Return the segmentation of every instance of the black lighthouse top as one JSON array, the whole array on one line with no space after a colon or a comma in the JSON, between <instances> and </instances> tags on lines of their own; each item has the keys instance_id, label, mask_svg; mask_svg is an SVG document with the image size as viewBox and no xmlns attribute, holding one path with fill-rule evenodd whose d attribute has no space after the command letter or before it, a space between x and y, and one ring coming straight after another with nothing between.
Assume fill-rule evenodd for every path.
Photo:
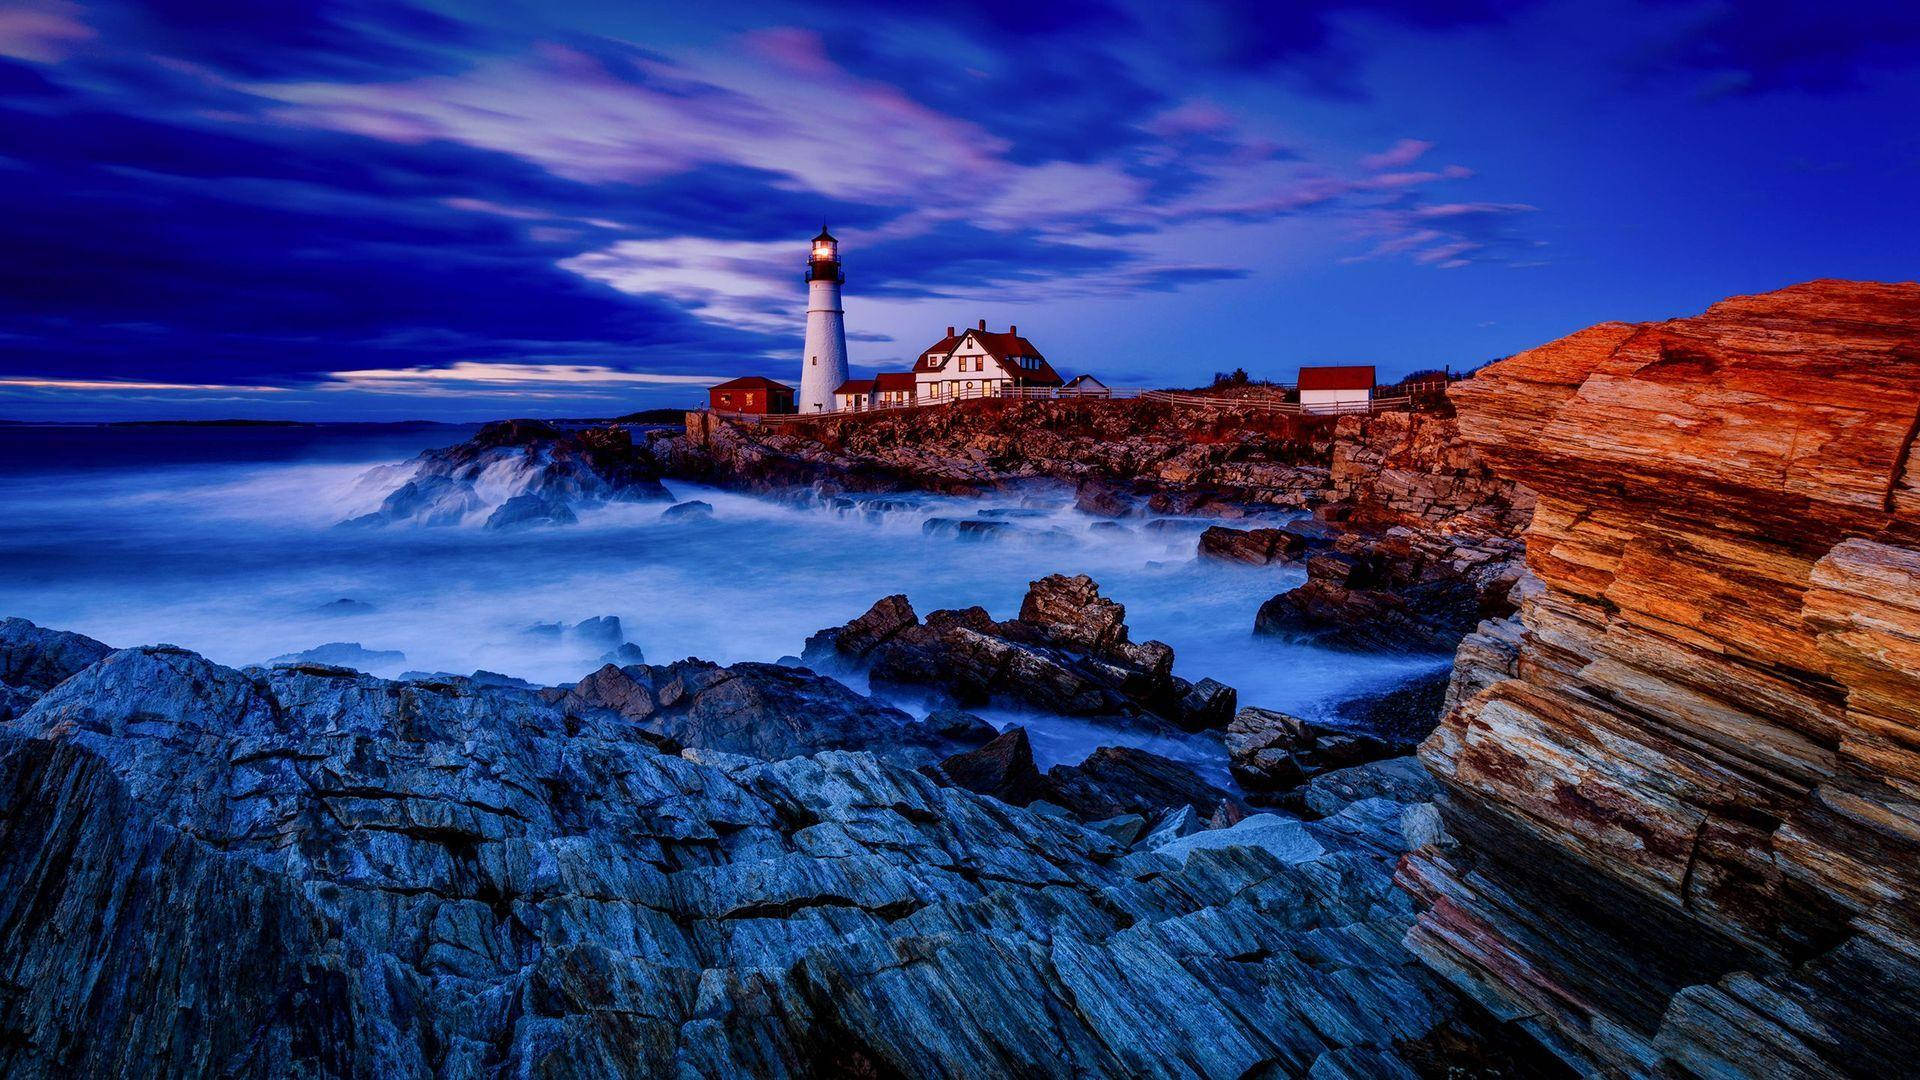
<instances>
[{"instance_id":1,"label":"black lighthouse top","mask_svg":"<svg viewBox=\"0 0 1920 1080\"><path fill-rule=\"evenodd\" d=\"M844 283L844 276L838 259L837 242L824 225L820 233L812 240L811 253L806 277L808 281L822 280Z\"/></svg>"}]
</instances>

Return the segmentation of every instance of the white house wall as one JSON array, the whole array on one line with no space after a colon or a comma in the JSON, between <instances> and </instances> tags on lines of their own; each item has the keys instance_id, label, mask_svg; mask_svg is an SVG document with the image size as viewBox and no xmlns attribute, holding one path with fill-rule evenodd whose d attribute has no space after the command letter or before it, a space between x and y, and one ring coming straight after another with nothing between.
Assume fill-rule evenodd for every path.
<instances>
[{"instance_id":1,"label":"white house wall","mask_svg":"<svg viewBox=\"0 0 1920 1080\"><path fill-rule=\"evenodd\" d=\"M1333 412L1354 410L1366 407L1371 399L1371 391L1364 389L1348 389L1344 390L1301 390L1300 402L1303 412Z\"/></svg>"}]
</instances>

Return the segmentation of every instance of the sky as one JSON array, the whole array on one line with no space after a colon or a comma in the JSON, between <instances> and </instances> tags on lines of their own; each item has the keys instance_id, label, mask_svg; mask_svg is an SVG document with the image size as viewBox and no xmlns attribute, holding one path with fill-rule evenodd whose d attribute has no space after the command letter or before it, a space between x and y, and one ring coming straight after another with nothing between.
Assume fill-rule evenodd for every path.
<instances>
[{"instance_id":1,"label":"sky","mask_svg":"<svg viewBox=\"0 0 1920 1080\"><path fill-rule=\"evenodd\" d=\"M1470 368L1604 320L1687 316L1721 298L1823 277L1910 280L1920 260L1920 3L1699 0L1075 0L658 4L605 0L440 4L417 0L0 0L0 418L487 419L510 415L596 416L701 402L710 383L749 372L798 379L807 242L824 222L841 239L849 347L856 373L902 367L953 324L1017 325L1059 369L1120 385L1191 386L1232 368L1289 382L1301 363L1375 363L1385 378L1428 367Z\"/></svg>"}]
</instances>

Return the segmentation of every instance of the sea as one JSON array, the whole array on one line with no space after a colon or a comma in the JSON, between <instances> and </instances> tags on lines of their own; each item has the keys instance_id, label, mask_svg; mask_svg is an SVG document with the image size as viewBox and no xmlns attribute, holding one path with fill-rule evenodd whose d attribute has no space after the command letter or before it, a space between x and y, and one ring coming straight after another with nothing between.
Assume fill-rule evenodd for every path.
<instances>
[{"instance_id":1,"label":"sea","mask_svg":"<svg viewBox=\"0 0 1920 1080\"><path fill-rule=\"evenodd\" d=\"M172 643L237 668L339 641L400 656L364 666L373 674L490 671L548 685L574 681L599 666L602 647L533 628L612 615L653 664L694 656L725 663L794 657L812 632L846 622L886 595L904 592L918 612L979 604L996 618L1013 617L1030 582L1049 573L1087 574L1125 608L1134 640L1159 639L1175 648L1177 674L1234 685L1241 702L1310 717L1446 666L1448 657L1357 655L1251 633L1260 603L1304 580L1298 567L1250 567L1197 558L1197 536L1212 520L1137 517L1113 525L1073 509L1070 490L1042 485L986 496L758 497L668 480L676 500L704 500L715 509L709 518L662 518L668 503L618 504L582 511L577 525L501 532L465 524L341 528L338 523L376 508L421 450L463 441L475 427L421 423L299 425L0 425L0 614L89 635L115 646ZM1218 739L1185 739L1154 731L991 709L979 711L1000 726L1026 725L1042 766L1079 760L1098 745L1137 745L1189 761L1220 780L1226 775ZM1004 523L983 536L952 525L965 519ZM904 698L895 703L920 716L929 703Z\"/></svg>"}]
</instances>

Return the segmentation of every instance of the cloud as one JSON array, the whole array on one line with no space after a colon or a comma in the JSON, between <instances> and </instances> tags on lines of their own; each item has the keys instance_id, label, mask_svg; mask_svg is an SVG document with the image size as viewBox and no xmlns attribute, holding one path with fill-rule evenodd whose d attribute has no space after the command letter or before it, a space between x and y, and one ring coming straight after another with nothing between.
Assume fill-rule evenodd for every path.
<instances>
[{"instance_id":1,"label":"cloud","mask_svg":"<svg viewBox=\"0 0 1920 1080\"><path fill-rule=\"evenodd\" d=\"M1431 142L1412 138L1402 138L1385 151L1360 158L1361 168L1377 171L1402 168L1421 157L1435 145Z\"/></svg>"},{"instance_id":2,"label":"cloud","mask_svg":"<svg viewBox=\"0 0 1920 1080\"><path fill-rule=\"evenodd\" d=\"M1791 91L1816 94L1837 93L1861 89L1873 73L1920 67L1920 6L1905 0L1863 0L1817 5L1798 0L1721 0L1698 7L1682 28L1653 47L1639 65L1644 73L1676 75L1693 79L1709 94L1739 96Z\"/></svg>"},{"instance_id":3,"label":"cloud","mask_svg":"<svg viewBox=\"0 0 1920 1080\"><path fill-rule=\"evenodd\" d=\"M78 5L67 3L52 3L37 8L0 7L0 56L42 64L61 62L83 45L96 37L98 33L80 18Z\"/></svg>"},{"instance_id":4,"label":"cloud","mask_svg":"<svg viewBox=\"0 0 1920 1080\"><path fill-rule=\"evenodd\" d=\"M441 367L418 366L403 368L330 371L317 388L329 391L354 391L419 395L440 392L483 392L507 387L521 393L530 388L547 388L571 395L598 388L705 386L724 380L727 376L706 374L676 374L642 371L625 371L593 364L460 362Z\"/></svg>"},{"instance_id":5,"label":"cloud","mask_svg":"<svg viewBox=\"0 0 1920 1080\"><path fill-rule=\"evenodd\" d=\"M54 377L0 377L0 390L13 391L21 390L89 393L103 391L170 391L197 392L212 391L253 394L285 392L284 387L239 385L214 383L177 383Z\"/></svg>"}]
</instances>

